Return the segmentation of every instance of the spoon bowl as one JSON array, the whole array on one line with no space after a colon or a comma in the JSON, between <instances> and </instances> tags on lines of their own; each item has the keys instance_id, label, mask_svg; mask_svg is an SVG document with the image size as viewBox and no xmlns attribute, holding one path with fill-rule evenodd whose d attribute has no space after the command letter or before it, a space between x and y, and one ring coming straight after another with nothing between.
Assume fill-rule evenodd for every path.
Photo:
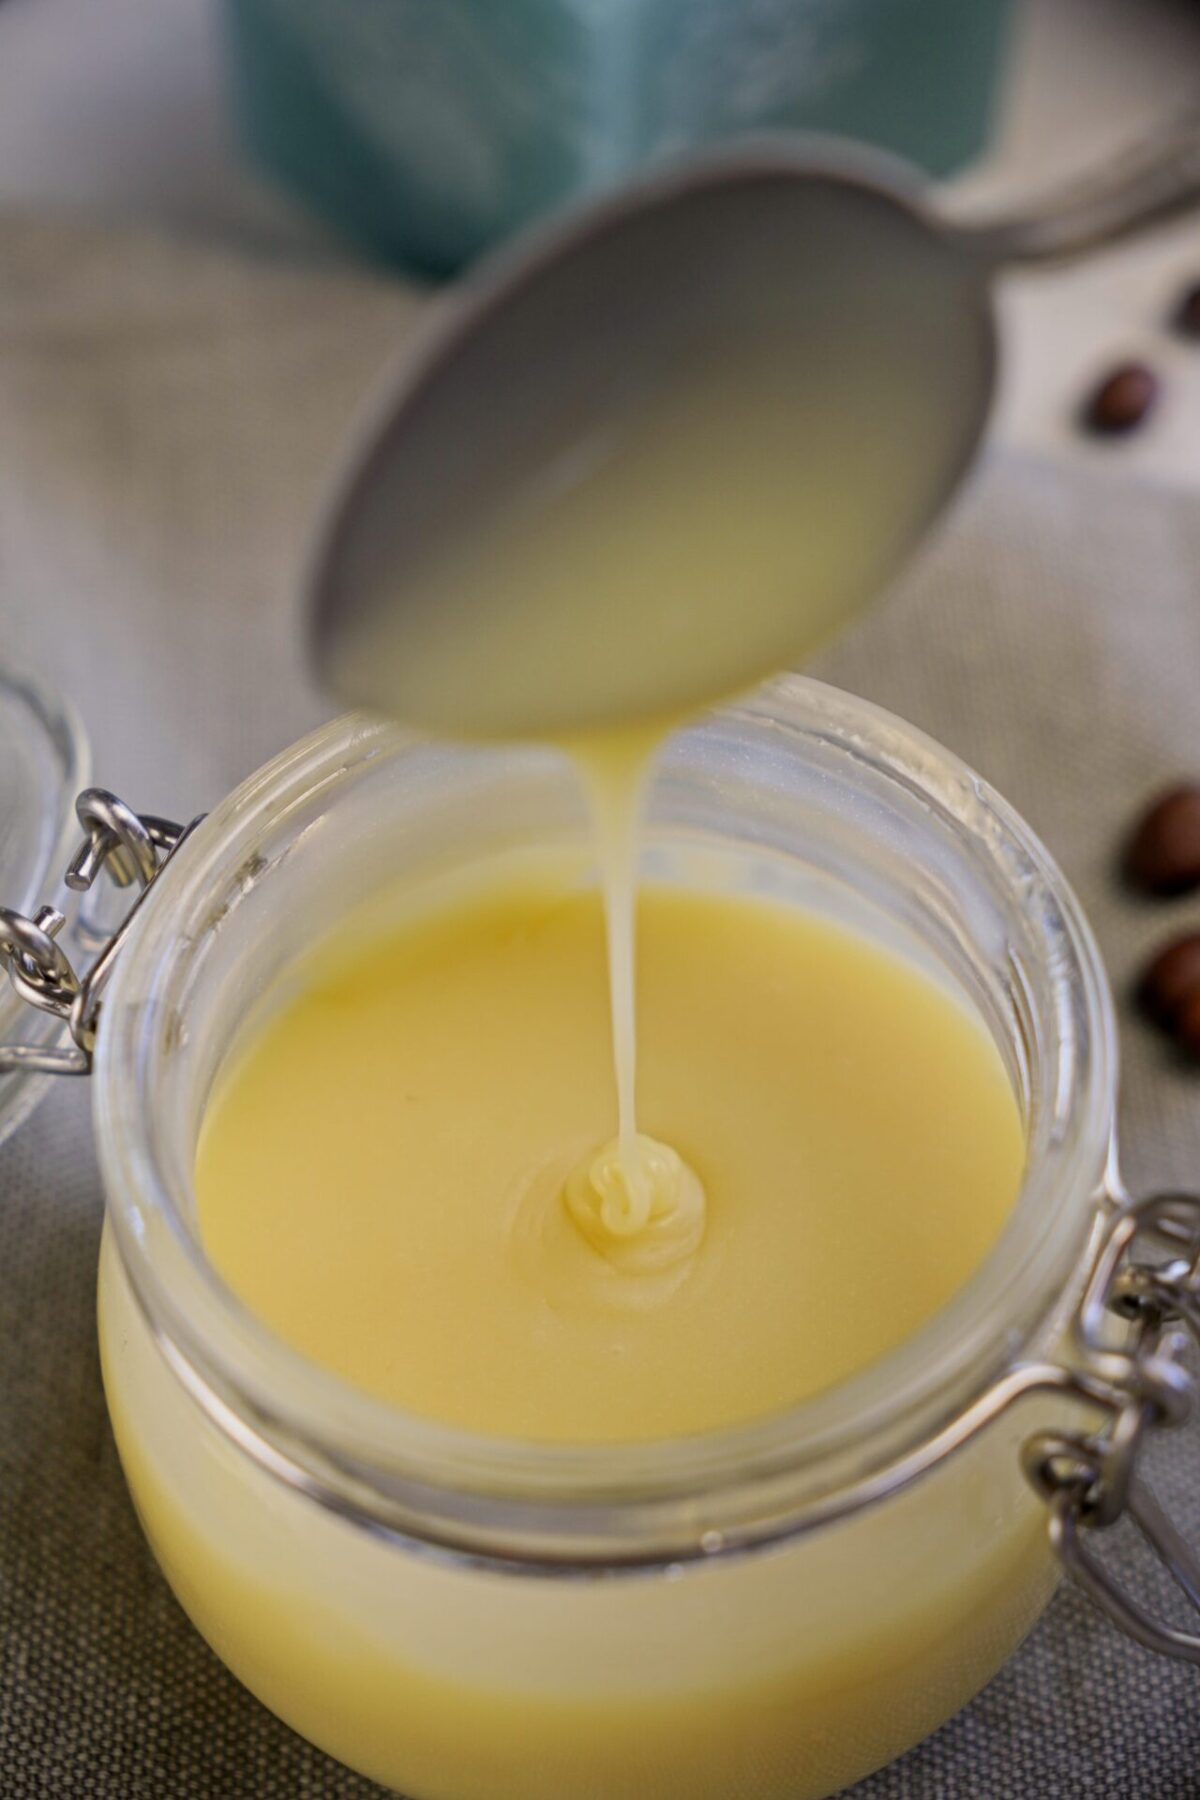
<instances>
[{"instance_id":1,"label":"spoon bowl","mask_svg":"<svg viewBox=\"0 0 1200 1800\"><path fill-rule=\"evenodd\" d=\"M917 179L890 159L791 140L736 151L656 177L571 217L495 259L442 304L393 374L341 473L316 549L310 577L314 654L323 683L346 702L392 713L431 731L472 738L557 737L681 714L710 704L803 657L877 595L957 485L984 429L994 379L995 335L986 260L970 253L925 208Z\"/></svg>"}]
</instances>

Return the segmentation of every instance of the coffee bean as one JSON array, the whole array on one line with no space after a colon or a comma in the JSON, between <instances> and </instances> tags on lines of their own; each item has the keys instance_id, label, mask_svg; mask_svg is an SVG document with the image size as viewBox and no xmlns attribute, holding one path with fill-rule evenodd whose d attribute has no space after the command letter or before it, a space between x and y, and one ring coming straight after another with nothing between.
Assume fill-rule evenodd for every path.
<instances>
[{"instance_id":1,"label":"coffee bean","mask_svg":"<svg viewBox=\"0 0 1200 1800\"><path fill-rule=\"evenodd\" d=\"M1196 284L1185 291L1178 305L1175 315L1175 324L1178 331L1185 336L1200 339L1200 284Z\"/></svg>"},{"instance_id":2,"label":"coffee bean","mask_svg":"<svg viewBox=\"0 0 1200 1800\"><path fill-rule=\"evenodd\" d=\"M1138 986L1138 998L1143 1009L1151 1019L1166 1029L1173 1031L1185 1007L1194 996L1200 996L1200 930L1174 939L1155 955L1145 969Z\"/></svg>"},{"instance_id":3,"label":"coffee bean","mask_svg":"<svg viewBox=\"0 0 1200 1800\"><path fill-rule=\"evenodd\" d=\"M1192 993L1184 1003L1176 1017L1173 1028L1173 1035L1176 1041L1189 1056L1200 1060L1200 990Z\"/></svg>"},{"instance_id":4,"label":"coffee bean","mask_svg":"<svg viewBox=\"0 0 1200 1800\"><path fill-rule=\"evenodd\" d=\"M1086 404L1083 415L1084 423L1092 432L1103 435L1119 435L1131 432L1143 423L1152 410L1158 397L1159 385L1156 375L1146 365L1129 363L1113 370L1095 389Z\"/></svg>"},{"instance_id":5,"label":"coffee bean","mask_svg":"<svg viewBox=\"0 0 1200 1800\"><path fill-rule=\"evenodd\" d=\"M1124 863L1126 875L1134 885L1152 894L1165 896L1184 893L1200 885L1200 786L1183 786L1166 793L1153 803L1142 818L1127 846Z\"/></svg>"}]
</instances>

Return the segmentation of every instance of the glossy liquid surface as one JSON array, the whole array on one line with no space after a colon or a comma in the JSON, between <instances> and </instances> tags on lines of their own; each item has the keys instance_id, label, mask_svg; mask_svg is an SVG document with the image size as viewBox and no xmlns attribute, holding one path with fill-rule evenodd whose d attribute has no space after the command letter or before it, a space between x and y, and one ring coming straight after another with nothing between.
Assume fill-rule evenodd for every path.
<instances>
[{"instance_id":1,"label":"glossy liquid surface","mask_svg":"<svg viewBox=\"0 0 1200 1800\"><path fill-rule=\"evenodd\" d=\"M599 1252L571 1218L562 1190L571 1170L616 1128L602 913L595 893L548 880L494 887L401 929L348 962L319 953L305 981L243 1048L208 1111L195 1170L200 1223L208 1254L253 1310L297 1348L366 1390L427 1417L493 1434L562 1441L648 1439L713 1429L792 1405L885 1355L949 1300L989 1251L1018 1192L1024 1149L1019 1109L992 1039L951 995L897 955L820 917L774 902L651 885L640 896L638 1105L645 1131L675 1147L704 1184L708 1215L698 1246L666 1267L628 1267Z\"/></svg>"}]
</instances>

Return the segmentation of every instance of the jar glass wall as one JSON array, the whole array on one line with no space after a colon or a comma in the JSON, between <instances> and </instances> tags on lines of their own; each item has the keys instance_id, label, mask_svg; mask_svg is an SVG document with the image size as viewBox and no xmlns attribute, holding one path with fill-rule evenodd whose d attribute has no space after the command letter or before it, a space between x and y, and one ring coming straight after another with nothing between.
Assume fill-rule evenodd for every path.
<instances>
[{"instance_id":1,"label":"jar glass wall","mask_svg":"<svg viewBox=\"0 0 1200 1800\"><path fill-rule=\"evenodd\" d=\"M196 1234L190 1179L197 1132L212 1084L239 1031L320 936L385 918L401 896L446 891L470 869L555 844L588 856L585 813L569 765L547 751L490 753L426 744L354 719L329 726L250 781L191 838L146 907L108 993L97 1070L97 1129L111 1208L100 1273L105 1383L126 1473L157 1554L186 1608L235 1672L294 1726L355 1767L422 1800L583 1800L584 1796L826 1795L900 1752L966 1701L1016 1646L1053 1586L1039 1504L1020 1476L1019 1441L1048 1415L1045 1398L1009 1409L950 1454L959 1427L1017 1364L1053 1356L1079 1295L1108 1160L1114 1083L1111 1016L1095 951L1072 897L1038 843L976 777L909 727L815 683L791 679L673 740L654 782L643 859L646 874L822 909L905 954L968 999L1000 1045L1026 1119L1029 1166L1012 1219L985 1265L947 1308L890 1358L790 1413L703 1438L604 1449L492 1441L403 1416L303 1362L246 1314L206 1262Z\"/></svg>"},{"instance_id":2,"label":"jar glass wall","mask_svg":"<svg viewBox=\"0 0 1200 1800\"><path fill-rule=\"evenodd\" d=\"M74 798L89 779L89 748L75 710L30 675L0 663L0 892L7 906L28 917L41 902L64 902L66 895L61 873L79 835ZM60 1018L27 1005L13 984L0 983L0 1044L43 1049L62 1034ZM0 1143L21 1123L48 1087L44 1077L32 1075L27 1067L0 1068Z\"/></svg>"}]
</instances>

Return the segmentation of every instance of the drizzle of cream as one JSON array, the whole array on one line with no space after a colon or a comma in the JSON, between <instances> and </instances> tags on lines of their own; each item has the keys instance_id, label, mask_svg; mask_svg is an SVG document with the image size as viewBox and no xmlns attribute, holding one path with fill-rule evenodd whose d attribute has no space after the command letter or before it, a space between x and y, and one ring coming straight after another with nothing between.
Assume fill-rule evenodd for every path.
<instances>
[{"instance_id":1,"label":"drizzle of cream","mask_svg":"<svg viewBox=\"0 0 1200 1800\"><path fill-rule=\"evenodd\" d=\"M631 1146L614 1139L573 1169L565 1184L563 1198L570 1217L591 1247L624 1273L653 1273L682 1262L693 1256L704 1234L706 1206L702 1183L674 1149L638 1132Z\"/></svg>"},{"instance_id":2,"label":"drizzle of cream","mask_svg":"<svg viewBox=\"0 0 1200 1800\"><path fill-rule=\"evenodd\" d=\"M670 1267L693 1255L704 1233L705 1201L702 1185L674 1149L636 1130L636 900L637 854L644 795L652 762L666 735L669 723L660 721L651 727L629 728L565 746L573 754L585 782L593 814L604 906L618 1127L616 1136L574 1169L563 1188L568 1213L588 1243L622 1272L645 1273Z\"/></svg>"}]
</instances>

